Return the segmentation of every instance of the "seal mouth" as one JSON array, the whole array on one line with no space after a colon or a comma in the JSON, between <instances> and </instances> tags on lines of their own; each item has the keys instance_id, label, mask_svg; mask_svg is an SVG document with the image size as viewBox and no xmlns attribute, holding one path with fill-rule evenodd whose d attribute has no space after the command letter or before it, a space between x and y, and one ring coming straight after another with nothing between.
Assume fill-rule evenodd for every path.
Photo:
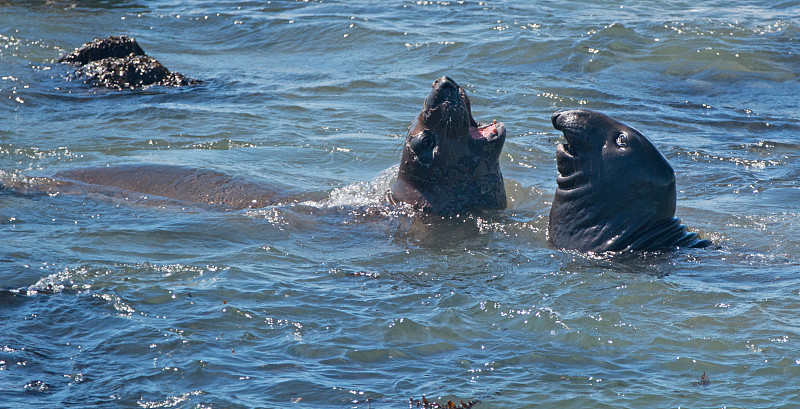
<instances>
[{"instance_id":1,"label":"seal mouth","mask_svg":"<svg viewBox=\"0 0 800 409\"><path fill-rule=\"evenodd\" d=\"M557 145L556 150L556 154L557 166L559 174L566 177L575 173L579 170L579 153L574 142L576 138L574 134L567 130L562 130L566 142Z\"/></svg>"},{"instance_id":2,"label":"seal mouth","mask_svg":"<svg viewBox=\"0 0 800 409\"><path fill-rule=\"evenodd\" d=\"M573 190L587 183L588 179L581 169L582 160L572 154L567 150L568 144L559 144L556 149L557 168L559 175L556 179L558 187L562 190Z\"/></svg>"},{"instance_id":3,"label":"seal mouth","mask_svg":"<svg viewBox=\"0 0 800 409\"><path fill-rule=\"evenodd\" d=\"M577 156L588 148L588 142L583 135L586 131L585 126L582 121L577 120L576 110L562 110L554 113L551 118L554 128L562 132L567 142L559 145L562 156L572 158Z\"/></svg>"},{"instance_id":4,"label":"seal mouth","mask_svg":"<svg viewBox=\"0 0 800 409\"><path fill-rule=\"evenodd\" d=\"M472 114L470 100L463 88L460 88L460 95L469 115L470 121L469 134L473 140L492 141L496 140L499 138L505 138L506 134L506 128L503 122L499 122L495 119L489 125L484 125L476 122Z\"/></svg>"},{"instance_id":5,"label":"seal mouth","mask_svg":"<svg viewBox=\"0 0 800 409\"><path fill-rule=\"evenodd\" d=\"M469 132L470 135L473 140L480 140L491 141L505 136L506 130L504 123L493 120L492 124L484 125L476 123L470 125Z\"/></svg>"},{"instance_id":6,"label":"seal mouth","mask_svg":"<svg viewBox=\"0 0 800 409\"><path fill-rule=\"evenodd\" d=\"M558 145L557 148L557 158L562 157L565 159L574 159L579 153L575 148L575 143L570 143L570 139L573 139L574 137L566 132L563 132L563 136L567 141Z\"/></svg>"},{"instance_id":7,"label":"seal mouth","mask_svg":"<svg viewBox=\"0 0 800 409\"><path fill-rule=\"evenodd\" d=\"M558 185L561 190L573 190L585 184L589 180L581 170L582 161L582 155L588 148L588 143L582 135L585 131L585 127L580 122L575 120L575 111L559 111L553 114L552 121L554 128L562 132L566 142L557 145L556 150L556 154L557 168L559 175L556 180Z\"/></svg>"}]
</instances>

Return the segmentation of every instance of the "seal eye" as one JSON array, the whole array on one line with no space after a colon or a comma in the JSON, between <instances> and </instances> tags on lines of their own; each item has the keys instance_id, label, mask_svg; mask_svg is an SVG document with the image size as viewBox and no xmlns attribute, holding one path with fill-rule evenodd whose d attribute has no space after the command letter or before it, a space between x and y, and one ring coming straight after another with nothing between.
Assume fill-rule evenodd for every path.
<instances>
[{"instance_id":1,"label":"seal eye","mask_svg":"<svg viewBox=\"0 0 800 409\"><path fill-rule=\"evenodd\" d=\"M627 146L628 140L628 136L626 132L622 132L617 136L616 140L616 144L618 147L623 148Z\"/></svg>"},{"instance_id":2,"label":"seal eye","mask_svg":"<svg viewBox=\"0 0 800 409\"><path fill-rule=\"evenodd\" d=\"M435 142L434 135L429 130L425 130L417 135L411 137L408 143L408 147L411 151L423 165L429 165L433 159L433 153Z\"/></svg>"},{"instance_id":3,"label":"seal eye","mask_svg":"<svg viewBox=\"0 0 800 409\"><path fill-rule=\"evenodd\" d=\"M430 131L426 130L421 133L411 138L409 142L409 147L414 153L418 155L427 151L431 149L433 145L433 138Z\"/></svg>"}]
</instances>

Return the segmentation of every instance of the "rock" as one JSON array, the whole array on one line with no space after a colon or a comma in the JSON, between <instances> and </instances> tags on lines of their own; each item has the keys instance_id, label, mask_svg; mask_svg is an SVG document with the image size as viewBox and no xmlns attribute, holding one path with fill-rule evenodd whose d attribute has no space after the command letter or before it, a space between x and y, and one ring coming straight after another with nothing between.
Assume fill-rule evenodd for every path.
<instances>
[{"instance_id":1,"label":"rock","mask_svg":"<svg viewBox=\"0 0 800 409\"><path fill-rule=\"evenodd\" d=\"M128 88L133 89L154 85L171 86L182 86L195 84L201 81L187 77L182 74L171 72L154 58L146 55L134 38L122 35L103 38L96 38L59 59L60 62L72 65L76 67L70 75L70 79L82 79L88 83L109 88L120 89Z\"/></svg>"}]
</instances>

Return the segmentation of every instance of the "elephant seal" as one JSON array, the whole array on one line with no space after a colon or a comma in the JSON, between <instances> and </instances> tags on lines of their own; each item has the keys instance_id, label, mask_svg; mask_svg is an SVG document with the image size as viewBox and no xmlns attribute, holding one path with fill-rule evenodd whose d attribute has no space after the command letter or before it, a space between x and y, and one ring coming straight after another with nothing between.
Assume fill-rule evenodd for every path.
<instances>
[{"instance_id":1,"label":"elephant seal","mask_svg":"<svg viewBox=\"0 0 800 409\"><path fill-rule=\"evenodd\" d=\"M699 238L697 234L688 232L675 215L676 203L676 190L674 172L667 160L647 138L636 130L604 114L588 110L560 110L551 116L554 128L562 131L567 143L558 145L556 154L558 173L557 188L549 216L548 239L554 247L590 252L653 250L682 247L697 248L709 246L710 242Z\"/></svg>"},{"instance_id":2,"label":"elephant seal","mask_svg":"<svg viewBox=\"0 0 800 409\"><path fill-rule=\"evenodd\" d=\"M410 127L405 142L397 179L388 195L391 203L407 203L420 210L443 215L449 215L464 211L486 209L500 209L506 207L506 195L498 160L506 135L505 126L497 121L482 127L472 118L470 102L464 90L449 78L443 77L434 82L433 89L424 102L422 111ZM270 187L250 182L216 171L172 165L132 164L71 169L56 173L53 178L25 179L30 182L0 180L0 188L25 193L75 193L95 191L106 192L114 188L188 202L223 205L230 208L256 208L309 198L284 187Z\"/></svg>"},{"instance_id":3,"label":"elephant seal","mask_svg":"<svg viewBox=\"0 0 800 409\"><path fill-rule=\"evenodd\" d=\"M451 79L444 75L433 83L432 90L423 103L422 111L412 123L406 136L397 178L390 191L390 199L394 202L405 202L420 210L442 215L451 215L466 211L490 209L502 209L506 207L506 194L502 175L499 168L499 158L506 136L505 124L496 121L488 125L479 125L472 117L470 101L464 89Z\"/></svg>"},{"instance_id":4,"label":"elephant seal","mask_svg":"<svg viewBox=\"0 0 800 409\"><path fill-rule=\"evenodd\" d=\"M151 85L180 86L198 83L199 81L185 76L179 73L171 72L154 58L147 56L134 38L122 35L103 38L96 38L61 58L57 61L75 66L70 78L80 78L88 83L109 88L121 89L128 88L134 89Z\"/></svg>"}]
</instances>

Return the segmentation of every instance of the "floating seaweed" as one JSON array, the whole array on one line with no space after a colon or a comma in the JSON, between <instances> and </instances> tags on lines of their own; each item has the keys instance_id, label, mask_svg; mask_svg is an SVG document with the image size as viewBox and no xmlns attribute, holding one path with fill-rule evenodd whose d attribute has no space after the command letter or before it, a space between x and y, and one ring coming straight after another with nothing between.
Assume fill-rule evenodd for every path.
<instances>
[{"instance_id":1,"label":"floating seaweed","mask_svg":"<svg viewBox=\"0 0 800 409\"><path fill-rule=\"evenodd\" d=\"M479 401L467 401L466 403L462 400L457 404L449 400L445 403L440 403L428 401L424 395L420 400L415 400L413 397L409 399L409 408L436 409L468 409L473 407Z\"/></svg>"},{"instance_id":2,"label":"floating seaweed","mask_svg":"<svg viewBox=\"0 0 800 409\"><path fill-rule=\"evenodd\" d=\"M705 371L704 371L700 378L696 381L692 382L694 386L706 386L710 384L710 379L707 375Z\"/></svg>"}]
</instances>

